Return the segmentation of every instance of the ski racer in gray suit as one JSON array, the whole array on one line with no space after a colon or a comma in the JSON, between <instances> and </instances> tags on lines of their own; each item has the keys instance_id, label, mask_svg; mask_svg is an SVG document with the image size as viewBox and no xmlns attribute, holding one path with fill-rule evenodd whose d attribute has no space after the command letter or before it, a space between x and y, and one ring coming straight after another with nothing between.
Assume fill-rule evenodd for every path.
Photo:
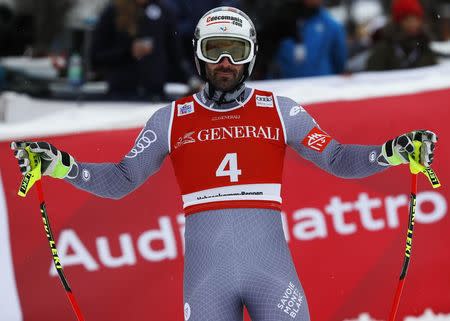
<instances>
[{"instance_id":1,"label":"ski racer in gray suit","mask_svg":"<svg viewBox=\"0 0 450 321\"><path fill-rule=\"evenodd\" d=\"M346 178L358 178L376 174L391 166L408 163L408 155L414 152L413 140L421 140L420 160L423 165L430 166L437 137L433 132L422 130L403 134L379 146L368 146L341 144L327 135L304 109L291 99L253 90L244 84L252 71L257 51L256 33L253 24L246 14L234 8L222 7L209 11L200 19L194 35L195 57L199 74L207 83L203 91L160 109L153 114L137 138L134 146L120 163L83 163L46 142L15 142L11 144L23 175L31 170L26 147L42 159L42 175L63 179L77 187L102 197L118 199L130 193L158 170L166 156L171 156L182 193L187 215L185 228L184 303L185 320L198 321L238 321L243 319L243 306L247 308L253 321L310 320L306 296L296 272L283 232L281 217L280 179L285 146L290 146L300 155L331 174ZM216 172L208 172L210 157L217 151L227 150L228 145L238 149L238 153L227 153L221 164L215 163ZM193 164L198 180L185 180L190 174L183 168L185 163ZM192 130L181 139L172 136L177 130L183 130L184 125ZM251 176L252 167L271 167L272 174L257 170ZM209 146L201 156L190 152L202 146ZM252 153L256 153L258 162L251 162ZM253 123L243 123L248 115Z\"/></svg>"}]
</instances>

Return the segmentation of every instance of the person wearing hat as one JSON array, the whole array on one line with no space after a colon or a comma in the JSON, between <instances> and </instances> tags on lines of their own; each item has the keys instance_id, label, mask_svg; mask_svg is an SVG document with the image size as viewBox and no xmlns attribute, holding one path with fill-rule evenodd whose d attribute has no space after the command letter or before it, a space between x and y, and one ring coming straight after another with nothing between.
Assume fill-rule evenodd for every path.
<instances>
[{"instance_id":1,"label":"person wearing hat","mask_svg":"<svg viewBox=\"0 0 450 321\"><path fill-rule=\"evenodd\" d=\"M433 65L437 63L436 55L431 51L429 44L431 38L427 31L424 21L424 12L423 8L418 0L394 0L391 11L392 17L392 21L385 29L383 33L384 37L372 50L367 63L367 70L374 71L415 68Z\"/></svg>"}]
</instances>

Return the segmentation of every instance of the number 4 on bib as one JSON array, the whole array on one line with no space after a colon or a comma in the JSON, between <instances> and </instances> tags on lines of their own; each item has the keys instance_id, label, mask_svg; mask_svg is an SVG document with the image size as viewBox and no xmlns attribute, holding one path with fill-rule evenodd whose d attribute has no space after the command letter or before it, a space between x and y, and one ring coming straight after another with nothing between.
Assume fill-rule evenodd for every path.
<instances>
[{"instance_id":1,"label":"number 4 on bib","mask_svg":"<svg viewBox=\"0 0 450 321\"><path fill-rule=\"evenodd\" d=\"M238 169L237 158L237 153L229 153L225 155L225 156L216 171L216 177L230 176L230 182L238 182L238 176L242 174L242 170ZM228 169L225 168L228 166Z\"/></svg>"}]
</instances>

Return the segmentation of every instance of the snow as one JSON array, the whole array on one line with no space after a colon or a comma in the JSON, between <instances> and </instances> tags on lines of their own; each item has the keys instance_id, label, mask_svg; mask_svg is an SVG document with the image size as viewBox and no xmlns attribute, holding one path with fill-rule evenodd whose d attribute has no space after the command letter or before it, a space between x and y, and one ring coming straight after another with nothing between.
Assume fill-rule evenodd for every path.
<instances>
[{"instance_id":1,"label":"snow","mask_svg":"<svg viewBox=\"0 0 450 321\"><path fill-rule=\"evenodd\" d=\"M439 54L446 55L450 55L450 41L445 41L441 42L431 42L430 46L433 51Z\"/></svg>"},{"instance_id":2,"label":"snow","mask_svg":"<svg viewBox=\"0 0 450 321\"><path fill-rule=\"evenodd\" d=\"M422 316L418 317L407 317L403 320L406 321L450 321L450 314L440 314L442 313L435 314L431 309L427 309Z\"/></svg>"},{"instance_id":3,"label":"snow","mask_svg":"<svg viewBox=\"0 0 450 321\"><path fill-rule=\"evenodd\" d=\"M6 111L4 116L7 121L5 124L0 123L0 140L16 138L33 137L67 134L77 132L82 132L104 130L133 128L143 126L148 118L158 109L165 104L148 105L144 104L108 103L83 103L40 100L34 99L23 95L19 95L12 93L7 93L2 97L3 103L9 106Z\"/></svg>"},{"instance_id":4,"label":"snow","mask_svg":"<svg viewBox=\"0 0 450 321\"><path fill-rule=\"evenodd\" d=\"M57 78L57 71L52 64L51 59L47 58L35 58L31 59L30 57L22 56L18 57L5 57L0 59L0 65L9 69L24 73L31 77L34 76L45 79L51 80Z\"/></svg>"},{"instance_id":5,"label":"snow","mask_svg":"<svg viewBox=\"0 0 450 321\"><path fill-rule=\"evenodd\" d=\"M403 319L403 321L450 321L450 314L447 314L435 313L430 309L426 309L422 315L416 317L412 316L408 316ZM378 320L371 317L370 314L366 313L362 313L355 319L346 319L342 321L385 321L383 320Z\"/></svg>"}]
</instances>

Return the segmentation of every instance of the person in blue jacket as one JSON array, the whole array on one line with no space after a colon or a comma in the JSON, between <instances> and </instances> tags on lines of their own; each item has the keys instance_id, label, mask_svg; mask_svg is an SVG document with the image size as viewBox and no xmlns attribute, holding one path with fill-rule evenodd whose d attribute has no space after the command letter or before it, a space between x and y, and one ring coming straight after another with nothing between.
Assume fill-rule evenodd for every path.
<instances>
[{"instance_id":1,"label":"person in blue jacket","mask_svg":"<svg viewBox=\"0 0 450 321\"><path fill-rule=\"evenodd\" d=\"M347 58L347 53L346 34L343 26L334 19L322 5L322 0L301 0L296 4L299 16L294 23L292 35L282 39L274 58L274 67L273 76L283 78L287 78L315 76L338 74L343 72Z\"/></svg>"}]
</instances>

